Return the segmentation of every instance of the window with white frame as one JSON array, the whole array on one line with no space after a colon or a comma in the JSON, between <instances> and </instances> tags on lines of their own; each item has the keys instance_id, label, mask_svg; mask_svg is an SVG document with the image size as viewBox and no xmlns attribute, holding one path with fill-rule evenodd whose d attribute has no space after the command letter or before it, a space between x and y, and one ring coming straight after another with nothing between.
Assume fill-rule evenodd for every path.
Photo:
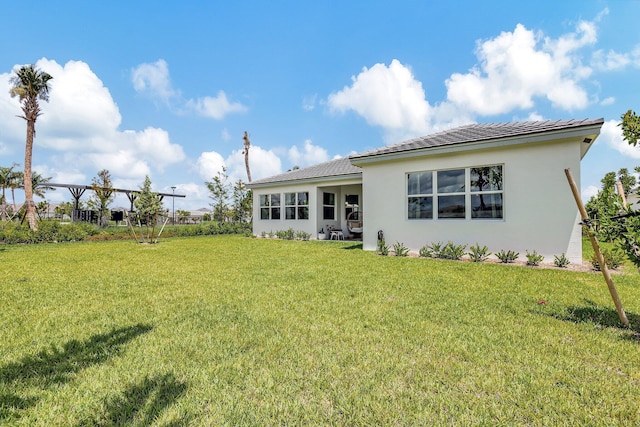
<instances>
[{"instance_id":1,"label":"window with white frame","mask_svg":"<svg viewBox=\"0 0 640 427\"><path fill-rule=\"evenodd\" d=\"M280 194L264 194L260 196L260 216L261 220L280 220Z\"/></svg>"},{"instance_id":2,"label":"window with white frame","mask_svg":"<svg viewBox=\"0 0 640 427\"><path fill-rule=\"evenodd\" d=\"M407 174L407 216L408 220L423 219L469 219L474 220L503 218L503 165L491 165L487 166L431 171L412 172Z\"/></svg>"},{"instance_id":3,"label":"window with white frame","mask_svg":"<svg viewBox=\"0 0 640 427\"><path fill-rule=\"evenodd\" d=\"M291 193L285 193L285 219L294 220L305 220L309 219L309 192L293 192Z\"/></svg>"},{"instance_id":4,"label":"window with white frame","mask_svg":"<svg viewBox=\"0 0 640 427\"><path fill-rule=\"evenodd\" d=\"M335 220L336 216L336 197L334 193L323 192L323 220Z\"/></svg>"}]
</instances>

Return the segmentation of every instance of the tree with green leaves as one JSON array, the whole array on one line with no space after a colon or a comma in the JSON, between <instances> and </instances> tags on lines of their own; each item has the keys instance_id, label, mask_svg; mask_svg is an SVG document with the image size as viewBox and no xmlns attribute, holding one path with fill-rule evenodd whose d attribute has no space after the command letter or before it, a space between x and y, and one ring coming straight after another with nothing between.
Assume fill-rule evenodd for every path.
<instances>
[{"instance_id":1,"label":"tree with green leaves","mask_svg":"<svg viewBox=\"0 0 640 427\"><path fill-rule=\"evenodd\" d=\"M0 220L5 221L7 216L6 189L13 189L18 185L17 181L22 178L18 171L16 171L13 169L19 165L15 163L10 166L6 167L0 166L0 187L1 191L0 198Z\"/></svg>"},{"instance_id":2,"label":"tree with green leaves","mask_svg":"<svg viewBox=\"0 0 640 427\"><path fill-rule=\"evenodd\" d=\"M19 98L23 115L18 117L24 119L27 123L27 128L25 150L24 179L25 196L26 216L29 226L33 230L37 230L37 221L35 208L35 204L33 199L32 172L33 141L35 136L35 124L38 117L42 114L38 100L49 101L49 82L53 77L47 73L40 70L36 69L34 65L26 65L18 69L10 81L11 86L10 95Z\"/></svg>"},{"instance_id":3,"label":"tree with green leaves","mask_svg":"<svg viewBox=\"0 0 640 427\"><path fill-rule=\"evenodd\" d=\"M33 194L41 198L45 198L46 191L55 191L55 188L48 185L52 178L53 177L45 177L38 173L34 171L31 178Z\"/></svg>"},{"instance_id":4,"label":"tree with green leaves","mask_svg":"<svg viewBox=\"0 0 640 427\"><path fill-rule=\"evenodd\" d=\"M601 181L603 186L596 196L592 197L586 205L587 211L595 226L596 237L600 240L613 242L626 253L628 257L640 271L640 217L638 211L634 211L632 206L624 206L622 196L615 191L616 181L621 182L626 196L638 192L636 178L628 172L627 168L621 168L618 173L612 172L607 173ZM635 171L640 173L640 167L635 167Z\"/></svg>"},{"instance_id":5,"label":"tree with green leaves","mask_svg":"<svg viewBox=\"0 0 640 427\"><path fill-rule=\"evenodd\" d=\"M155 231L159 216L164 210L159 194L151 190L151 181L148 175L147 175L142 186L140 187L140 191L136 192L136 197L134 201L134 206L136 210L136 215L141 225L145 228L142 232L142 240L152 244L156 238Z\"/></svg>"},{"instance_id":6,"label":"tree with green leaves","mask_svg":"<svg viewBox=\"0 0 640 427\"><path fill-rule=\"evenodd\" d=\"M628 142L630 145L637 146L638 142L640 138L640 117L633 110L629 110L621 116L621 123L618 125L622 128L623 136L624 140Z\"/></svg>"},{"instance_id":7,"label":"tree with green leaves","mask_svg":"<svg viewBox=\"0 0 640 427\"><path fill-rule=\"evenodd\" d=\"M98 172L97 176L93 178L91 187L94 194L89 199L87 203L91 209L97 210L98 214L98 224L102 227L108 227L110 218L109 211L109 206L114 200L115 196L110 174L108 170L104 169Z\"/></svg>"},{"instance_id":8,"label":"tree with green leaves","mask_svg":"<svg viewBox=\"0 0 640 427\"><path fill-rule=\"evenodd\" d=\"M71 202L62 202L54 208L54 212L57 218L64 219L65 216L71 217L74 206Z\"/></svg>"},{"instance_id":9,"label":"tree with green leaves","mask_svg":"<svg viewBox=\"0 0 640 427\"><path fill-rule=\"evenodd\" d=\"M252 217L252 192L246 186L242 180L237 180L234 184L232 190L232 218L234 222L250 222Z\"/></svg>"},{"instance_id":10,"label":"tree with green leaves","mask_svg":"<svg viewBox=\"0 0 640 427\"><path fill-rule=\"evenodd\" d=\"M209 197L212 201L211 205L213 209L213 221L224 222L228 215L229 187L227 183L228 177L226 171L226 167L223 167L211 181L206 181L205 183L210 193Z\"/></svg>"}]
</instances>

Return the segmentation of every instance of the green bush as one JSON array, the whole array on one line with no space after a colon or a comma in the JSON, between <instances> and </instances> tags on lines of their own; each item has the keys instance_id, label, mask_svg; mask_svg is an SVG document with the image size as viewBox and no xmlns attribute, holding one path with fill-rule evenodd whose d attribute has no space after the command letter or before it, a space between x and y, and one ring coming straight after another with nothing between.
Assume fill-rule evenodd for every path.
<instances>
[{"instance_id":1,"label":"green bush","mask_svg":"<svg viewBox=\"0 0 640 427\"><path fill-rule=\"evenodd\" d=\"M538 254L536 250L535 250L531 253L530 254L528 250L526 251L527 265L532 266L537 266L542 262L544 258L542 255Z\"/></svg>"},{"instance_id":2,"label":"green bush","mask_svg":"<svg viewBox=\"0 0 640 427\"><path fill-rule=\"evenodd\" d=\"M502 263L511 263L515 261L518 257L520 253L510 250L506 251L502 250L495 254Z\"/></svg>"},{"instance_id":3,"label":"green bush","mask_svg":"<svg viewBox=\"0 0 640 427\"><path fill-rule=\"evenodd\" d=\"M408 255L409 249L401 242L395 242L393 246L393 251L396 257L405 257Z\"/></svg>"},{"instance_id":4,"label":"green bush","mask_svg":"<svg viewBox=\"0 0 640 427\"><path fill-rule=\"evenodd\" d=\"M468 253L469 256L472 262L482 262L486 261L491 254L489 251L487 246L480 247L477 242L476 245L469 247L470 251Z\"/></svg>"},{"instance_id":5,"label":"green bush","mask_svg":"<svg viewBox=\"0 0 640 427\"><path fill-rule=\"evenodd\" d=\"M449 241L442 250L442 258L452 260L460 260L464 256L467 245L455 245L453 242Z\"/></svg>"},{"instance_id":6,"label":"green bush","mask_svg":"<svg viewBox=\"0 0 640 427\"><path fill-rule=\"evenodd\" d=\"M557 267L562 268L566 268L570 263L569 259L566 257L565 253L564 253L559 256L557 255L554 256L554 263Z\"/></svg>"},{"instance_id":7,"label":"green bush","mask_svg":"<svg viewBox=\"0 0 640 427\"><path fill-rule=\"evenodd\" d=\"M606 249L602 250L602 254L604 258L604 261L608 269L615 270L622 264L623 260L623 256L619 249L616 248L612 249ZM595 270L600 271L601 267L598 260L596 255L594 254L591 261L592 265Z\"/></svg>"},{"instance_id":8,"label":"green bush","mask_svg":"<svg viewBox=\"0 0 640 427\"><path fill-rule=\"evenodd\" d=\"M386 256L389 254L389 246L386 244L385 239L379 239L377 243L377 252L379 255Z\"/></svg>"}]
</instances>

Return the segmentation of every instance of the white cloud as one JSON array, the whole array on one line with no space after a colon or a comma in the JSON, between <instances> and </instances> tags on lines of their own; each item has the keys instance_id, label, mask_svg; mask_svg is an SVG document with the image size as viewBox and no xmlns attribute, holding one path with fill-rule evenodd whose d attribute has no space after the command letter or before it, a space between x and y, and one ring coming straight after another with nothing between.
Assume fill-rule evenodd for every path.
<instances>
[{"instance_id":1,"label":"white cloud","mask_svg":"<svg viewBox=\"0 0 640 427\"><path fill-rule=\"evenodd\" d=\"M109 91L86 63L79 61L69 61L63 66L52 60L41 59L34 65L53 76L51 82L50 103L41 102L43 115L37 120L36 155L47 155L50 171L49 176L54 176L60 183L77 183L76 178L90 176L105 168L111 171L114 182L118 179L134 180L139 183L154 170L162 171L167 165L182 161L185 157L182 147L171 143L168 133L162 129L148 128L141 131L120 131L121 117L119 110ZM23 121L15 117L20 108L17 99L9 98L9 74L1 74L0 79L0 126L3 142L23 148L25 128ZM73 171L70 175L65 171Z\"/></svg>"},{"instance_id":2,"label":"white cloud","mask_svg":"<svg viewBox=\"0 0 640 427\"><path fill-rule=\"evenodd\" d=\"M600 102L601 107L602 106L606 106L613 105L615 102L615 97L608 97L604 99Z\"/></svg>"},{"instance_id":3,"label":"white cloud","mask_svg":"<svg viewBox=\"0 0 640 427\"><path fill-rule=\"evenodd\" d=\"M196 168L200 176L205 180L211 180L223 167L227 167L227 174L231 183L238 180L247 181L246 167L242 150L234 150L225 160L222 155L214 151L202 153L196 163ZM249 162L252 180L256 180L277 174L282 173L282 167L280 158L271 150L265 150L258 146L252 145L250 149Z\"/></svg>"},{"instance_id":4,"label":"white cloud","mask_svg":"<svg viewBox=\"0 0 640 427\"><path fill-rule=\"evenodd\" d=\"M601 139L611 147L625 156L634 159L640 159L640 147L635 147L628 144L623 138L621 129L618 125L620 121L614 120L609 120L604 123L601 129L601 133L598 139Z\"/></svg>"},{"instance_id":5,"label":"white cloud","mask_svg":"<svg viewBox=\"0 0 640 427\"><path fill-rule=\"evenodd\" d=\"M290 148L288 152L289 161L294 165L296 165L302 168L324 162L329 161L329 156L325 148L314 145L311 140L305 140L302 151L295 145Z\"/></svg>"},{"instance_id":6,"label":"white cloud","mask_svg":"<svg viewBox=\"0 0 640 427\"><path fill-rule=\"evenodd\" d=\"M596 30L593 23L581 22L574 33L567 34L556 40L546 38L518 24L513 32L504 32L495 38L479 43L475 52L481 63L466 74L454 73L446 82L448 100L463 108L480 115L490 115L506 113L515 109L528 109L534 107L534 98L541 97L548 99L557 107L566 110L585 108L588 102L587 92L578 84L591 74L591 69L582 65L578 52L582 48L596 42Z\"/></svg>"},{"instance_id":7,"label":"white cloud","mask_svg":"<svg viewBox=\"0 0 640 427\"><path fill-rule=\"evenodd\" d=\"M431 107L425 98L425 94L421 82L415 79L410 69L394 59L388 67L384 64L378 63L369 69L365 67L358 76L353 76L351 86L344 87L341 91L330 94L328 98L328 105L332 111L341 113L352 110L364 118L369 124L382 127L390 130L399 129L407 129L415 133L423 133L427 130L431 112Z\"/></svg>"},{"instance_id":8,"label":"white cloud","mask_svg":"<svg viewBox=\"0 0 640 427\"><path fill-rule=\"evenodd\" d=\"M134 88L137 92L147 93L161 100L167 104L171 98L178 94L172 87L170 80L168 66L165 60L160 59L154 63L144 63L139 65L132 70L132 80Z\"/></svg>"},{"instance_id":9,"label":"white cloud","mask_svg":"<svg viewBox=\"0 0 640 427\"><path fill-rule=\"evenodd\" d=\"M235 102L233 103L229 101L224 91L219 91L217 97L212 97L208 96L194 100L189 100L186 104L188 108L193 110L202 116L220 120L224 118L227 114L244 112L248 109L240 103Z\"/></svg>"},{"instance_id":10,"label":"white cloud","mask_svg":"<svg viewBox=\"0 0 640 427\"><path fill-rule=\"evenodd\" d=\"M204 180L210 180L220 172L226 165L223 157L218 153L214 151L210 152L203 152L198 159L196 163L196 167L199 174Z\"/></svg>"}]
</instances>

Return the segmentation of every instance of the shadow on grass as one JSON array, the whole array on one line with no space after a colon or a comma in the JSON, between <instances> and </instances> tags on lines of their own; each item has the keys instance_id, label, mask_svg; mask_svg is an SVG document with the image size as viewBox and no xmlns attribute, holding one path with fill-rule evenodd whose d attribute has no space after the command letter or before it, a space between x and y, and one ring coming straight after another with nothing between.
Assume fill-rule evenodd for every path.
<instances>
[{"instance_id":1,"label":"shadow on grass","mask_svg":"<svg viewBox=\"0 0 640 427\"><path fill-rule=\"evenodd\" d=\"M176 380L173 374L166 374L161 376L147 377L141 382L130 386L120 395L107 401L104 408L103 414L91 420L84 420L77 425L81 426L89 425L102 426L120 425L135 426L149 426L188 389L186 383ZM188 420L184 418L170 422L167 426L188 424Z\"/></svg>"},{"instance_id":2,"label":"shadow on grass","mask_svg":"<svg viewBox=\"0 0 640 427\"><path fill-rule=\"evenodd\" d=\"M590 300L584 300L585 305L581 306L571 306L567 307L564 313L556 314L553 316L559 319L576 323L593 323L600 326L610 328L616 328L622 330L631 332L630 336L625 336L625 339L640 341L640 316L630 312L625 312L629 323L629 328L624 327L619 317L616 308L601 306Z\"/></svg>"},{"instance_id":3,"label":"shadow on grass","mask_svg":"<svg viewBox=\"0 0 640 427\"><path fill-rule=\"evenodd\" d=\"M62 349L53 346L34 355L25 356L19 361L8 364L0 368L0 387L10 389L9 393L0 395L0 421L11 416L11 413L25 409L35 404L37 398L20 396L22 394L32 392L36 389L42 389L55 384L62 384L70 381L73 375L86 368L104 362L110 358L116 356L121 350L122 346L136 337L152 330L152 326L141 324L115 329L107 333L94 335L85 341L72 340L64 344Z\"/></svg>"},{"instance_id":4,"label":"shadow on grass","mask_svg":"<svg viewBox=\"0 0 640 427\"><path fill-rule=\"evenodd\" d=\"M355 244L341 248L344 250L351 250L360 249L360 251L363 247L363 245L362 243L359 243Z\"/></svg>"}]
</instances>

